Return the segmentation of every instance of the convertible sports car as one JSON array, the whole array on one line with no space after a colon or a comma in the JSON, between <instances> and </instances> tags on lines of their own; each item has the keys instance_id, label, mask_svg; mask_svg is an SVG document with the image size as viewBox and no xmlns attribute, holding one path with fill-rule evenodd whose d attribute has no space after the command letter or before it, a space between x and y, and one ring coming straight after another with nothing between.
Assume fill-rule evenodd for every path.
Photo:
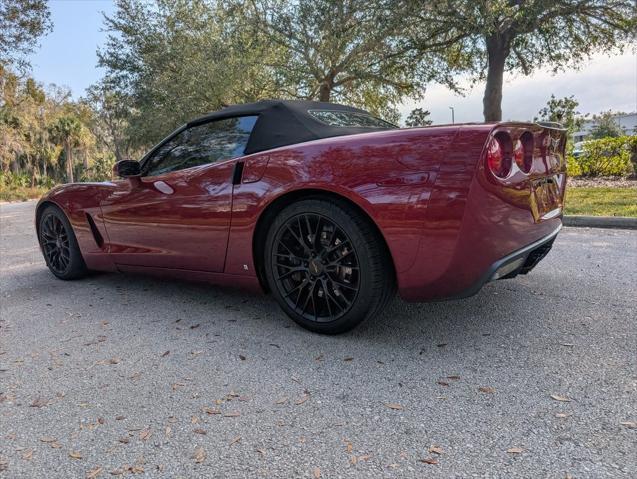
<instances>
[{"instance_id":1,"label":"convertible sports car","mask_svg":"<svg viewBox=\"0 0 637 479\"><path fill-rule=\"evenodd\" d=\"M54 188L37 204L36 229L47 266L58 279L77 279L91 270L149 273L271 292L285 312L302 327L321 333L342 333L382 311L397 290L406 301L426 301L474 295L486 282L528 273L548 252L561 226L565 182L565 132L558 125L525 123L466 124L400 129L361 110L336 104L294 101L264 101L252 104L232 106L197 119L176 130L138 161L122 160L115 165L114 174L121 179L100 183L73 183Z\"/></svg>"}]
</instances>

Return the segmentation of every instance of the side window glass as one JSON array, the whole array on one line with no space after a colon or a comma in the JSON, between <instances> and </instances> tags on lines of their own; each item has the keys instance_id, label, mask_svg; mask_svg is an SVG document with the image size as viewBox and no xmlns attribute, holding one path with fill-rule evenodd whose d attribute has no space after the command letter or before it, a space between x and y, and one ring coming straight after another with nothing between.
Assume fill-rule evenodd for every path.
<instances>
[{"instance_id":1,"label":"side window glass","mask_svg":"<svg viewBox=\"0 0 637 479\"><path fill-rule=\"evenodd\" d=\"M245 116L214 121L189 128L176 136L160 148L144 165L144 176L154 176L174 171L238 157L243 155L252 130L258 116Z\"/></svg>"}]
</instances>

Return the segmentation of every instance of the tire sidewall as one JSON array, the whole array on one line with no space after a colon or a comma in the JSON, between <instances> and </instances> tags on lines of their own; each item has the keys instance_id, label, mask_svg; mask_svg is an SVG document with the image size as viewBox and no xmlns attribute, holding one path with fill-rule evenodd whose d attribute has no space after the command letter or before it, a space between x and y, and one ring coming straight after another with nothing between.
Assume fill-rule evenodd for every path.
<instances>
[{"instance_id":1,"label":"tire sidewall","mask_svg":"<svg viewBox=\"0 0 637 479\"><path fill-rule=\"evenodd\" d=\"M38 241L47 266L53 275L60 279L67 280L74 279L83 276L86 272L86 266L82 256L72 227L65 214L57 207L52 205L46 207L40 216L38 227ZM54 216L60 220L66 230L69 240L69 251L70 258L69 265L64 273L60 273L54 270L51 266L42 242L42 226L45 220L50 216Z\"/></svg>"},{"instance_id":2,"label":"tire sidewall","mask_svg":"<svg viewBox=\"0 0 637 479\"><path fill-rule=\"evenodd\" d=\"M287 206L276 217L271 225L266 238L265 255L265 271L270 290L281 307L293 320L306 329L316 332L328 334L336 334L350 329L365 319L370 312L373 299L371 253L368 242L349 214L337 204L328 201L307 199ZM325 322L319 322L306 319L291 307L284 298L273 273L275 267L272 263L273 249L280 230L291 218L304 213L317 214L327 217L346 233L351 242L358 260L359 270L359 289L353 304L347 312L336 320Z\"/></svg>"}]
</instances>

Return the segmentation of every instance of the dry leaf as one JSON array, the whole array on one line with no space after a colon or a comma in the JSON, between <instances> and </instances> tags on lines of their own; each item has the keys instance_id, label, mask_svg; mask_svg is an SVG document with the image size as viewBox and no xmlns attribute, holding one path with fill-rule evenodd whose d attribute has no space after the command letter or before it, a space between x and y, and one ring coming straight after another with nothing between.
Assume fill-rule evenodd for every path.
<instances>
[{"instance_id":1,"label":"dry leaf","mask_svg":"<svg viewBox=\"0 0 637 479\"><path fill-rule=\"evenodd\" d=\"M315 479L320 479L321 475L321 471L320 468L316 467L315 466L313 473Z\"/></svg>"},{"instance_id":2,"label":"dry leaf","mask_svg":"<svg viewBox=\"0 0 637 479\"><path fill-rule=\"evenodd\" d=\"M255 452L257 452L262 455L260 456L265 456L265 452L267 451L263 450L265 449L259 448L255 450L257 451Z\"/></svg>"},{"instance_id":3,"label":"dry leaf","mask_svg":"<svg viewBox=\"0 0 637 479\"><path fill-rule=\"evenodd\" d=\"M58 449L59 449L63 446L57 442L54 442L49 444L51 448Z\"/></svg>"},{"instance_id":4,"label":"dry leaf","mask_svg":"<svg viewBox=\"0 0 637 479\"><path fill-rule=\"evenodd\" d=\"M69 452L69 457L76 459L82 459L82 456L80 452L76 451L73 451Z\"/></svg>"},{"instance_id":5,"label":"dry leaf","mask_svg":"<svg viewBox=\"0 0 637 479\"><path fill-rule=\"evenodd\" d=\"M620 425L624 426L630 429L636 429L637 427L637 422L633 421L622 421L624 422L620 422Z\"/></svg>"},{"instance_id":6,"label":"dry leaf","mask_svg":"<svg viewBox=\"0 0 637 479\"><path fill-rule=\"evenodd\" d=\"M303 397L296 401L295 402L296 405L300 405L304 403L309 399L309 395L307 394L306 393Z\"/></svg>"},{"instance_id":7,"label":"dry leaf","mask_svg":"<svg viewBox=\"0 0 637 479\"><path fill-rule=\"evenodd\" d=\"M245 361L246 359L247 358L243 355L239 354L239 356L240 360Z\"/></svg>"},{"instance_id":8,"label":"dry leaf","mask_svg":"<svg viewBox=\"0 0 637 479\"><path fill-rule=\"evenodd\" d=\"M145 441L149 439L152 434L152 431L149 429L151 428L147 428L140 431L139 436L139 438L143 441Z\"/></svg>"},{"instance_id":9,"label":"dry leaf","mask_svg":"<svg viewBox=\"0 0 637 479\"><path fill-rule=\"evenodd\" d=\"M102 467L98 466L93 469L89 470L86 474L86 479L94 479L98 477L101 473L102 471Z\"/></svg>"},{"instance_id":10,"label":"dry leaf","mask_svg":"<svg viewBox=\"0 0 637 479\"><path fill-rule=\"evenodd\" d=\"M206 435L207 433L204 429L200 428L198 428L193 430L194 433L202 435Z\"/></svg>"},{"instance_id":11,"label":"dry leaf","mask_svg":"<svg viewBox=\"0 0 637 479\"><path fill-rule=\"evenodd\" d=\"M33 449L26 449L22 454L22 459L27 460L31 460L33 456Z\"/></svg>"},{"instance_id":12,"label":"dry leaf","mask_svg":"<svg viewBox=\"0 0 637 479\"><path fill-rule=\"evenodd\" d=\"M223 415L223 417L238 417L240 416L240 412L236 411L234 412L230 412Z\"/></svg>"},{"instance_id":13,"label":"dry leaf","mask_svg":"<svg viewBox=\"0 0 637 479\"><path fill-rule=\"evenodd\" d=\"M437 380L437 384L441 385L442 386L449 386L449 383L444 381L439 380L438 382Z\"/></svg>"},{"instance_id":14,"label":"dry leaf","mask_svg":"<svg viewBox=\"0 0 637 479\"><path fill-rule=\"evenodd\" d=\"M124 444L128 444L130 441L131 440L127 437L122 437L118 439L119 442Z\"/></svg>"},{"instance_id":15,"label":"dry leaf","mask_svg":"<svg viewBox=\"0 0 637 479\"><path fill-rule=\"evenodd\" d=\"M8 470L8 465L9 465L8 461L3 458L0 457L0 472L2 472Z\"/></svg>"},{"instance_id":16,"label":"dry leaf","mask_svg":"<svg viewBox=\"0 0 637 479\"><path fill-rule=\"evenodd\" d=\"M48 443L56 442L57 440L56 438L52 437L48 437L44 436L46 437L41 437L40 440L41 442Z\"/></svg>"},{"instance_id":17,"label":"dry leaf","mask_svg":"<svg viewBox=\"0 0 637 479\"><path fill-rule=\"evenodd\" d=\"M555 417L562 418L570 417L573 414L569 413L557 413L556 412Z\"/></svg>"},{"instance_id":18,"label":"dry leaf","mask_svg":"<svg viewBox=\"0 0 637 479\"><path fill-rule=\"evenodd\" d=\"M241 440L241 436L238 436L236 437L231 441L229 445L232 445L240 441Z\"/></svg>"},{"instance_id":19,"label":"dry leaf","mask_svg":"<svg viewBox=\"0 0 637 479\"><path fill-rule=\"evenodd\" d=\"M492 387L480 387L477 389L481 392L491 394L495 393L495 389Z\"/></svg>"},{"instance_id":20,"label":"dry leaf","mask_svg":"<svg viewBox=\"0 0 637 479\"><path fill-rule=\"evenodd\" d=\"M510 448L505 452L512 454L519 454L524 452L524 449L516 447L512 447L514 448Z\"/></svg>"},{"instance_id":21,"label":"dry leaf","mask_svg":"<svg viewBox=\"0 0 637 479\"><path fill-rule=\"evenodd\" d=\"M289 400L287 399L289 398L286 397L282 398L276 401L275 404L279 405L282 404L286 403Z\"/></svg>"},{"instance_id":22,"label":"dry leaf","mask_svg":"<svg viewBox=\"0 0 637 479\"><path fill-rule=\"evenodd\" d=\"M351 357L347 357L343 359L343 361L348 362L352 361L355 358Z\"/></svg>"},{"instance_id":23,"label":"dry leaf","mask_svg":"<svg viewBox=\"0 0 637 479\"><path fill-rule=\"evenodd\" d=\"M391 409L396 410L402 410L403 408L400 404L394 403L386 403L385 406Z\"/></svg>"},{"instance_id":24,"label":"dry leaf","mask_svg":"<svg viewBox=\"0 0 637 479\"><path fill-rule=\"evenodd\" d=\"M115 419L119 421L120 420L124 420L125 418L125 417L121 415L117 415Z\"/></svg>"},{"instance_id":25,"label":"dry leaf","mask_svg":"<svg viewBox=\"0 0 637 479\"><path fill-rule=\"evenodd\" d=\"M357 457L358 461L361 461L370 459L371 456L369 455L362 455Z\"/></svg>"},{"instance_id":26,"label":"dry leaf","mask_svg":"<svg viewBox=\"0 0 637 479\"><path fill-rule=\"evenodd\" d=\"M165 357L169 355L170 353L170 351L168 350L164 352L161 356L161 357Z\"/></svg>"},{"instance_id":27,"label":"dry leaf","mask_svg":"<svg viewBox=\"0 0 637 479\"><path fill-rule=\"evenodd\" d=\"M438 446L433 445L429 448L428 452L433 453L440 455L442 455L444 451L443 450L443 449Z\"/></svg>"},{"instance_id":28,"label":"dry leaf","mask_svg":"<svg viewBox=\"0 0 637 479\"><path fill-rule=\"evenodd\" d=\"M452 376L447 376L447 379L452 380L460 380L461 378L460 376L456 375L450 375Z\"/></svg>"},{"instance_id":29,"label":"dry leaf","mask_svg":"<svg viewBox=\"0 0 637 479\"><path fill-rule=\"evenodd\" d=\"M112 475L122 475L126 473L128 469L128 466L123 466L125 467L120 467L112 470L108 472Z\"/></svg>"},{"instance_id":30,"label":"dry leaf","mask_svg":"<svg viewBox=\"0 0 637 479\"><path fill-rule=\"evenodd\" d=\"M554 400L564 402L570 402L571 400L571 399L565 396L558 395L554 394L551 394L550 397Z\"/></svg>"},{"instance_id":31,"label":"dry leaf","mask_svg":"<svg viewBox=\"0 0 637 479\"><path fill-rule=\"evenodd\" d=\"M321 354L319 354L316 358L315 356L315 361L322 361L324 356L322 352Z\"/></svg>"},{"instance_id":32,"label":"dry leaf","mask_svg":"<svg viewBox=\"0 0 637 479\"><path fill-rule=\"evenodd\" d=\"M438 464L438 460L435 458L427 458L425 459L420 459L420 462L426 463L427 464L436 465Z\"/></svg>"},{"instance_id":33,"label":"dry leaf","mask_svg":"<svg viewBox=\"0 0 637 479\"><path fill-rule=\"evenodd\" d=\"M195 461L197 463L202 463L206 458L206 454L203 448L201 447L197 447L192 457Z\"/></svg>"},{"instance_id":34,"label":"dry leaf","mask_svg":"<svg viewBox=\"0 0 637 479\"><path fill-rule=\"evenodd\" d=\"M39 408L46 406L48 404L48 400L43 398L37 397L30 405L30 407L34 407Z\"/></svg>"}]
</instances>

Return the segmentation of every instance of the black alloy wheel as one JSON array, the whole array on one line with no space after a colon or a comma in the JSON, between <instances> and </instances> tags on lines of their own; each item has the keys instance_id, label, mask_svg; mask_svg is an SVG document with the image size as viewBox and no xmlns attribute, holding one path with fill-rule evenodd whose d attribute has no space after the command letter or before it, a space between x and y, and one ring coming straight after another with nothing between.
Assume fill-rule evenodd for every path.
<instances>
[{"instance_id":1,"label":"black alloy wheel","mask_svg":"<svg viewBox=\"0 0 637 479\"><path fill-rule=\"evenodd\" d=\"M349 310L357 296L359 289L360 270L358 260L350 239L342 229L327 217L313 213L304 213L290 218L278 232L272 257L277 285L289 307L308 320L319 322L327 322L336 320Z\"/></svg>"},{"instance_id":2,"label":"black alloy wheel","mask_svg":"<svg viewBox=\"0 0 637 479\"><path fill-rule=\"evenodd\" d=\"M74 279L85 275L87 270L76 240L74 233L64 213L58 208L54 206L47 206L41 215L39 225L39 242L48 268L55 276L61 279Z\"/></svg>"},{"instance_id":3,"label":"black alloy wheel","mask_svg":"<svg viewBox=\"0 0 637 479\"><path fill-rule=\"evenodd\" d=\"M320 199L310 199L289 205L275 218L267 239L266 250L266 273L270 288L286 313L300 325L313 331L331 334L347 331L365 319L377 313L393 295L393 270L384 244L366 218L348 204Z\"/></svg>"}]
</instances>

